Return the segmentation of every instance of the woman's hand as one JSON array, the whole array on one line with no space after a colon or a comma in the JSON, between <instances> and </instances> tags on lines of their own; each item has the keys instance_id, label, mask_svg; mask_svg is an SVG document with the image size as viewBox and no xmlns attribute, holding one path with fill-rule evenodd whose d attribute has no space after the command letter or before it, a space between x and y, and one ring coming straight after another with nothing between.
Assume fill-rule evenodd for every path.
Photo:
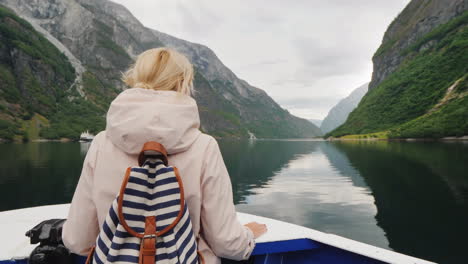
<instances>
[{"instance_id":1,"label":"woman's hand","mask_svg":"<svg viewBox=\"0 0 468 264\"><path fill-rule=\"evenodd\" d=\"M244 225L247 227L253 232L254 238L258 238L259 237L267 232L267 228L265 224L260 224L256 222L251 222Z\"/></svg>"}]
</instances>

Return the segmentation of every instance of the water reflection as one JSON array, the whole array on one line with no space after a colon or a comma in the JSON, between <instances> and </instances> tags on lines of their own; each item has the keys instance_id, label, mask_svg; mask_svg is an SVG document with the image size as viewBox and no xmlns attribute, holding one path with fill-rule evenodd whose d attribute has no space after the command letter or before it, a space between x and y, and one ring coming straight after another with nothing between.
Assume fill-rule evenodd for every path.
<instances>
[{"instance_id":1,"label":"water reflection","mask_svg":"<svg viewBox=\"0 0 468 264\"><path fill-rule=\"evenodd\" d=\"M468 179L468 146L463 144L378 142L370 143L358 142L335 143L336 148L343 152L371 188L378 210L376 217L379 226L385 230L390 243L390 247L400 252L421 257L441 263L465 263L468 256L466 238L468 234L468 205L467 201Z\"/></svg>"},{"instance_id":2,"label":"water reflection","mask_svg":"<svg viewBox=\"0 0 468 264\"><path fill-rule=\"evenodd\" d=\"M250 184L249 194L241 193L236 194L243 196L240 200L241 204L237 205L238 210L245 212L282 220L317 229L326 232L330 232L364 242L383 247L388 247L388 242L382 229L377 226L375 218L377 211L369 189L356 172L353 176L361 186L357 186L348 174L341 174L339 170L331 170L330 161L323 152L324 147L330 155L338 152L325 142L280 142L287 145L291 155L289 160L277 160L278 170L270 170L264 174L265 178L260 185ZM280 144L276 142L258 142L269 146L274 150L262 155L264 159L279 154L280 150L272 144ZM252 173L238 174L235 179L237 183L243 178L250 181L254 180ZM344 161L341 165L348 166Z\"/></svg>"},{"instance_id":3,"label":"water reflection","mask_svg":"<svg viewBox=\"0 0 468 264\"><path fill-rule=\"evenodd\" d=\"M321 144L321 150L326 156L330 163L331 169L335 170L340 174L349 177L353 184L358 187L362 187L368 189L370 189L360 174L351 164L347 156L342 152L337 149L334 144L324 143L326 144Z\"/></svg>"},{"instance_id":4,"label":"water reflection","mask_svg":"<svg viewBox=\"0 0 468 264\"><path fill-rule=\"evenodd\" d=\"M468 231L468 144L380 142L248 141L228 141L221 140L219 144L231 177L235 202L240 211L266 216L333 233L382 247L388 247L403 253L442 263L465 263L468 255L466 250ZM89 147L89 143L50 143L0 144L0 211L40 205L70 202L73 194L85 154Z\"/></svg>"},{"instance_id":5,"label":"water reflection","mask_svg":"<svg viewBox=\"0 0 468 264\"><path fill-rule=\"evenodd\" d=\"M81 155L85 156L87 153L91 145L91 142L79 142L80 146L80 151Z\"/></svg>"},{"instance_id":6,"label":"water reflection","mask_svg":"<svg viewBox=\"0 0 468 264\"><path fill-rule=\"evenodd\" d=\"M314 151L317 147L316 142L275 141L239 141L221 140L219 143L221 151L232 181L234 197L235 203L244 203L247 196L252 194L254 188L261 188L267 184L277 172L281 170L290 160L297 156Z\"/></svg>"},{"instance_id":7,"label":"water reflection","mask_svg":"<svg viewBox=\"0 0 468 264\"><path fill-rule=\"evenodd\" d=\"M82 163L84 156L80 151L80 147L78 143L67 143L50 142L46 143L10 144L0 144L0 211L49 204L69 202L73 194L81 169Z\"/></svg>"}]
</instances>

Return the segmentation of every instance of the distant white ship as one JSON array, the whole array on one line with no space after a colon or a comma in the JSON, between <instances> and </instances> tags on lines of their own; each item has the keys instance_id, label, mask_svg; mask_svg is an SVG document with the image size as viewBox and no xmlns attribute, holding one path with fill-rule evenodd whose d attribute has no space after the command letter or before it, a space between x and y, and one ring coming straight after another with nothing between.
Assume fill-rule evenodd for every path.
<instances>
[{"instance_id":1,"label":"distant white ship","mask_svg":"<svg viewBox=\"0 0 468 264\"><path fill-rule=\"evenodd\" d=\"M254 135L255 134L249 131L247 131L249 135L249 140L257 140L256 136Z\"/></svg>"},{"instance_id":2,"label":"distant white ship","mask_svg":"<svg viewBox=\"0 0 468 264\"><path fill-rule=\"evenodd\" d=\"M90 131L86 131L82 133L81 132L80 138L80 142L89 142L93 140L94 139L94 135L90 133L88 132Z\"/></svg>"}]
</instances>

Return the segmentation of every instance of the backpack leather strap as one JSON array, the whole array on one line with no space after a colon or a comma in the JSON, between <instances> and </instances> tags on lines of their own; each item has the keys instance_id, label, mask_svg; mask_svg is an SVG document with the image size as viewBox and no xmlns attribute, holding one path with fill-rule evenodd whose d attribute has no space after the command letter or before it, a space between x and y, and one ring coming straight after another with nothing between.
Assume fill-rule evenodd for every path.
<instances>
[{"instance_id":1,"label":"backpack leather strap","mask_svg":"<svg viewBox=\"0 0 468 264\"><path fill-rule=\"evenodd\" d=\"M168 163L167 152L163 145L157 142L153 141L150 141L145 143L141 151L140 152L138 159L139 166L142 166L145 161L146 158L145 151L154 151L160 153L161 153L163 163L168 167Z\"/></svg>"},{"instance_id":2,"label":"backpack leather strap","mask_svg":"<svg viewBox=\"0 0 468 264\"><path fill-rule=\"evenodd\" d=\"M142 239L140 249L139 264L155 264L156 248L156 216L150 216L145 218L145 229L144 236Z\"/></svg>"},{"instance_id":3,"label":"backpack leather strap","mask_svg":"<svg viewBox=\"0 0 468 264\"><path fill-rule=\"evenodd\" d=\"M126 171L121 187L118 198L117 214L121 224L128 233L135 237L142 238L146 235L145 234L139 233L132 229L127 223L124 216L123 209L124 194L129 180L131 171L131 166ZM178 169L175 167L173 167L174 172L178 183L180 188L180 209L176 218L170 225L166 227L162 230L157 233L156 232L156 236L161 236L165 234L175 226L180 220L182 218L185 206L185 202L184 189L183 185Z\"/></svg>"},{"instance_id":4,"label":"backpack leather strap","mask_svg":"<svg viewBox=\"0 0 468 264\"><path fill-rule=\"evenodd\" d=\"M92 264L92 260L94 255L95 250L95 246L93 246L88 254L85 264Z\"/></svg>"}]
</instances>

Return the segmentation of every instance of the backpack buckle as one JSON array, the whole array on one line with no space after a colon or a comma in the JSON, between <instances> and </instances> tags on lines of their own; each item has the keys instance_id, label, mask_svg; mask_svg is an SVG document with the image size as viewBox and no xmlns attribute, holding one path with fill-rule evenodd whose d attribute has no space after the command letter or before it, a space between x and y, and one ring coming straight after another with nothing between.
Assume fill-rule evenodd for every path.
<instances>
[{"instance_id":1,"label":"backpack buckle","mask_svg":"<svg viewBox=\"0 0 468 264\"><path fill-rule=\"evenodd\" d=\"M156 234L147 234L143 236L143 240L144 239L156 238L157 237Z\"/></svg>"}]
</instances>

